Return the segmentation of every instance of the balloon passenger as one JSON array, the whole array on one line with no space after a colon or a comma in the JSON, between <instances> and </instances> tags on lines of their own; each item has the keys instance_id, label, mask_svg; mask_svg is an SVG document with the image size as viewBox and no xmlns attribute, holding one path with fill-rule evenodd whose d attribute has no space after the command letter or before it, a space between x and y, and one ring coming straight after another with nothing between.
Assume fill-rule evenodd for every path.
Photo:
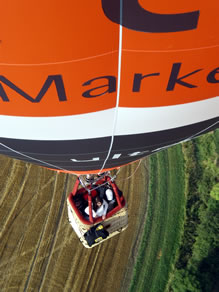
<instances>
[{"instance_id":1,"label":"balloon passenger","mask_svg":"<svg viewBox=\"0 0 219 292\"><path fill-rule=\"evenodd\" d=\"M102 186L98 188L99 196L102 199L106 198L108 202L112 201L114 198L114 194L111 188L108 187L110 186Z\"/></svg>"},{"instance_id":2,"label":"balloon passenger","mask_svg":"<svg viewBox=\"0 0 219 292\"><path fill-rule=\"evenodd\" d=\"M103 199L102 199L97 196L96 198L95 196L95 202L96 208L95 213L96 211L96 217L100 217L102 216L103 221L106 217L108 207L108 203Z\"/></svg>"},{"instance_id":3,"label":"balloon passenger","mask_svg":"<svg viewBox=\"0 0 219 292\"><path fill-rule=\"evenodd\" d=\"M114 199L114 195L112 190L109 188L107 190L106 188L105 194L108 201L112 201Z\"/></svg>"},{"instance_id":4,"label":"balloon passenger","mask_svg":"<svg viewBox=\"0 0 219 292\"><path fill-rule=\"evenodd\" d=\"M94 202L92 211L92 215L94 218L101 217L102 217L103 221L106 217L106 216L108 208L108 203L103 199L102 199L98 196L97 195L94 199ZM89 206L85 208L85 212L88 216L89 215Z\"/></svg>"}]
</instances>

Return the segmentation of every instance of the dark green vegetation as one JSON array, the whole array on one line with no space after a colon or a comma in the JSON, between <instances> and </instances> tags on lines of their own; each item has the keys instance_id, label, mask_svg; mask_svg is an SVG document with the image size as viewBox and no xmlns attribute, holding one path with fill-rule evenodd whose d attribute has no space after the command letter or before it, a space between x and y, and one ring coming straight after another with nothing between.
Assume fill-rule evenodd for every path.
<instances>
[{"instance_id":1,"label":"dark green vegetation","mask_svg":"<svg viewBox=\"0 0 219 292\"><path fill-rule=\"evenodd\" d=\"M180 231L182 228L184 220L185 193L184 168L184 160L181 145L178 145L150 157L150 180L149 187L148 212L142 241L130 289L130 292L136 291L153 292L164 291L175 260L176 251L179 247L180 237Z\"/></svg>"},{"instance_id":2,"label":"dark green vegetation","mask_svg":"<svg viewBox=\"0 0 219 292\"><path fill-rule=\"evenodd\" d=\"M178 253L178 258L175 265L174 277L168 290L180 292L189 291L217 291L217 277L219 273L219 192L218 188L219 182L219 130L212 133L206 134L193 141L187 143L183 146L186 160L187 188L187 195L186 218L184 226L184 233L181 246Z\"/></svg>"},{"instance_id":3,"label":"dark green vegetation","mask_svg":"<svg viewBox=\"0 0 219 292\"><path fill-rule=\"evenodd\" d=\"M150 172L149 195L146 219L143 236L129 292L139 291L150 292L166 291L177 292L203 291L208 292L217 291L216 275L219 275L219 194L218 190L219 186L219 129L213 133L209 133L189 142L171 148L150 157Z\"/></svg>"}]
</instances>

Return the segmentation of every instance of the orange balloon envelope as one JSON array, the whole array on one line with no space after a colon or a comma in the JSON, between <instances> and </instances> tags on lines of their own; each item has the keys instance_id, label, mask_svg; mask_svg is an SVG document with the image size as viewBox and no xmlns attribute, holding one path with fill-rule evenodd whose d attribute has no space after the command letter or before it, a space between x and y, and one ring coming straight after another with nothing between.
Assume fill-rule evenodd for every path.
<instances>
[{"instance_id":1,"label":"orange balloon envelope","mask_svg":"<svg viewBox=\"0 0 219 292\"><path fill-rule=\"evenodd\" d=\"M63 2L54 0L42 1L15 0L3 2L1 6L0 43L0 117L1 121L0 138L0 153L6 155L54 169L69 172L96 172L124 165L172 145L187 140L218 127L219 105L219 32L219 4L218 0L207 1L199 0L178 2L173 0L165 1L127 0L77 1L67 0Z\"/></svg>"}]
</instances>

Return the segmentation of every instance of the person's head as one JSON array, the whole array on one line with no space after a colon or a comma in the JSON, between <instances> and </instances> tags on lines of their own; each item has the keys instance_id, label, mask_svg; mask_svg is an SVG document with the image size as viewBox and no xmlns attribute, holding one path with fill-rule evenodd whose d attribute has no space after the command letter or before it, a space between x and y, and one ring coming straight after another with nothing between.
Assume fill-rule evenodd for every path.
<instances>
[{"instance_id":1,"label":"person's head","mask_svg":"<svg viewBox=\"0 0 219 292\"><path fill-rule=\"evenodd\" d=\"M96 196L94 200L94 205L97 210L99 207L101 207L102 203L103 205L103 200L98 196Z\"/></svg>"},{"instance_id":2,"label":"person's head","mask_svg":"<svg viewBox=\"0 0 219 292\"><path fill-rule=\"evenodd\" d=\"M114 200L113 199L113 191L111 189L107 189L105 193L108 201Z\"/></svg>"}]
</instances>

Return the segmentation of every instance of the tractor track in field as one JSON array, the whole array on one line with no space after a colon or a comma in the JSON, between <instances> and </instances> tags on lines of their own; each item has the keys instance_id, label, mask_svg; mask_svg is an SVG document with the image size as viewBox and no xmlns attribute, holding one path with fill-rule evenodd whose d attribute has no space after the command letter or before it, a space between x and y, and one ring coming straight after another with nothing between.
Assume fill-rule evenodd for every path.
<instances>
[{"instance_id":1,"label":"tractor track in field","mask_svg":"<svg viewBox=\"0 0 219 292\"><path fill-rule=\"evenodd\" d=\"M46 219L41 233L40 236L37 246L36 251L31 264L27 277L24 287L24 292L29 291L27 290L28 288L29 282L32 275L32 271L36 261L39 250L40 246L41 248L41 243L44 235L48 220L49 216L50 210L49 208L49 211L46 217ZM57 180L57 173L54 182L54 188L55 190ZM50 207L52 206L53 198L55 197L52 197L52 199ZM41 285L41 280L40 283Z\"/></svg>"},{"instance_id":2,"label":"tractor track in field","mask_svg":"<svg viewBox=\"0 0 219 292\"><path fill-rule=\"evenodd\" d=\"M5 214L7 215L7 217L2 213L3 216L0 216L0 220L1 222L4 218L5 216L5 221L3 226L1 226L0 237L0 242L1 240L1 239L5 234L6 233L10 232L10 229L12 225L20 213L20 211L16 211L17 207L17 206L21 200L21 195L25 186L25 183L29 174L31 165L29 165L26 172L23 174L21 179L19 192L18 192L17 196L14 196L14 200L12 200L13 203L9 212L9 213ZM9 192L10 195L9 189L12 188L12 185L14 181L14 176L11 175L8 179L8 189L6 186L5 191L6 195L5 196L3 195L1 206L3 203L3 201ZM12 172L14 170L13 166L12 168ZM11 178L12 176L12 180Z\"/></svg>"},{"instance_id":3,"label":"tractor track in field","mask_svg":"<svg viewBox=\"0 0 219 292\"><path fill-rule=\"evenodd\" d=\"M7 228L9 227L6 225L11 224L8 222L11 222L12 218L11 220L12 216L14 221L18 215L19 215L22 210L19 210L19 212L16 212L15 210L21 199L21 195L24 189L26 181L28 177L30 171L30 167L32 167L29 165L26 172L25 173L22 179L20 187L19 192L17 195L17 199L16 196L14 201L13 199L13 206L10 211L10 212L7 217L7 219L4 226ZM12 186L13 182L13 180L11 183ZM13 179L14 181L14 178Z\"/></svg>"},{"instance_id":4,"label":"tractor track in field","mask_svg":"<svg viewBox=\"0 0 219 292\"><path fill-rule=\"evenodd\" d=\"M48 256L44 261L42 268L42 276L38 287L38 291L40 291L44 280L44 275L46 274L46 270L48 265L49 260L50 262L50 257L52 256L52 252L54 248L54 245L58 231L60 227L60 220L63 212L64 204L67 195L66 190L67 192L67 185L69 177L68 173L65 177L65 181L63 194L62 195L61 202L55 225L57 227L55 230L53 237L51 241L50 247L48 251ZM56 179L57 181L57 177L56 175Z\"/></svg>"},{"instance_id":5,"label":"tractor track in field","mask_svg":"<svg viewBox=\"0 0 219 292\"><path fill-rule=\"evenodd\" d=\"M0 292L17 291L66 292L79 291L85 292L114 291L127 291L132 274L133 267L137 253L145 214L146 206L147 173L144 162L134 176L138 163L122 168L118 178L118 185L123 191L129 207L129 227L121 234L92 249L86 249L82 246L67 220L66 199L74 184L75 179L72 175L55 172L1 156L0 160L2 167L0 171L0 188L1 192L0 201L1 231L0 252ZM124 178L131 176L128 180Z\"/></svg>"},{"instance_id":6,"label":"tractor track in field","mask_svg":"<svg viewBox=\"0 0 219 292\"><path fill-rule=\"evenodd\" d=\"M144 223L146 220L147 213L148 197L148 189L149 179L148 172L149 174L149 169L148 164L149 166L148 158L146 158L142 163L142 169L146 172L142 171L146 174L142 181L143 186L144 185L143 190L144 188L145 192L146 193L142 192L142 196L144 196L145 201L141 206L141 210L140 214L141 214L138 226L137 234L133 242L133 247L130 254L129 259L129 263L128 263L126 272L123 278L123 281L121 287L121 292L127 292L129 287L129 284L131 281L133 273L133 269L135 265L138 252L140 245L141 239L144 229Z\"/></svg>"}]
</instances>

